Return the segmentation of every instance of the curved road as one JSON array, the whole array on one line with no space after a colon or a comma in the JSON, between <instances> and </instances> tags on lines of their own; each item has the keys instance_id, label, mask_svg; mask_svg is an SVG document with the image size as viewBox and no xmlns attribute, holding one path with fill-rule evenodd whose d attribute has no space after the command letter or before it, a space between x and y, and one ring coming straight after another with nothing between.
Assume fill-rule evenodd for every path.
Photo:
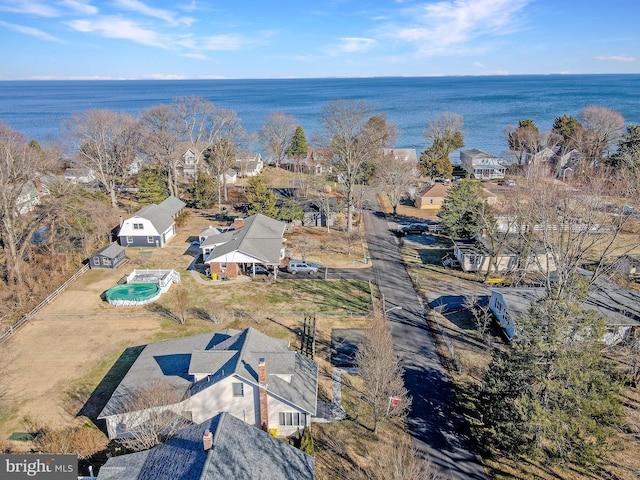
<instances>
[{"instance_id":1,"label":"curved road","mask_svg":"<svg viewBox=\"0 0 640 480\"><path fill-rule=\"evenodd\" d=\"M383 213L366 210L364 216L368 244L377 283L385 301L388 320L391 322L394 347L405 370L405 385L413 399L408 426L416 448L429 456L433 465L448 479L487 479L484 469L468 446L468 438L463 434L467 429L454 401L453 393L444 368L439 360L433 339L424 318L425 310L422 300L417 294L402 262L396 238L390 231ZM378 204L372 201L370 205Z\"/></svg>"}]
</instances>

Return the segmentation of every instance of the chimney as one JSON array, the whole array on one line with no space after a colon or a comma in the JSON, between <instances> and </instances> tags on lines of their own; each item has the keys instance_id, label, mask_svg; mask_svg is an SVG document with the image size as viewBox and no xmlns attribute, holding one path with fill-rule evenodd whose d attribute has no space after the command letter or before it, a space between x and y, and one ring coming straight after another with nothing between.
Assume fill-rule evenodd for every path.
<instances>
[{"instance_id":1,"label":"chimney","mask_svg":"<svg viewBox=\"0 0 640 480\"><path fill-rule=\"evenodd\" d=\"M203 438L203 443L204 451L206 451L210 450L213 446L213 437L211 432L207 429L204 433Z\"/></svg>"},{"instance_id":2,"label":"chimney","mask_svg":"<svg viewBox=\"0 0 640 480\"><path fill-rule=\"evenodd\" d=\"M265 359L260 357L258 364L259 399L260 421L260 426L264 431L268 431L269 422L268 421L268 401L266 388L267 384L267 376Z\"/></svg>"},{"instance_id":3,"label":"chimney","mask_svg":"<svg viewBox=\"0 0 640 480\"><path fill-rule=\"evenodd\" d=\"M42 185L41 181L37 176L34 181L36 190L39 192L42 192Z\"/></svg>"},{"instance_id":4,"label":"chimney","mask_svg":"<svg viewBox=\"0 0 640 480\"><path fill-rule=\"evenodd\" d=\"M237 230L243 227L244 225L244 219L242 218L238 218L234 219L234 229Z\"/></svg>"},{"instance_id":5,"label":"chimney","mask_svg":"<svg viewBox=\"0 0 640 480\"><path fill-rule=\"evenodd\" d=\"M123 223L123 217L121 214L119 217L120 226L122 229Z\"/></svg>"}]
</instances>

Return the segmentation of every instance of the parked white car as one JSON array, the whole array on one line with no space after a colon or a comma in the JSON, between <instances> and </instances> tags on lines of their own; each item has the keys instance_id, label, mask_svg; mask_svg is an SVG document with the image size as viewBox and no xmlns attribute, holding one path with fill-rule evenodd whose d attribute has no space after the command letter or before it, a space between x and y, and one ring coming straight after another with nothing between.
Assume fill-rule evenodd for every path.
<instances>
[{"instance_id":1,"label":"parked white car","mask_svg":"<svg viewBox=\"0 0 640 480\"><path fill-rule=\"evenodd\" d=\"M301 260L291 260L287 266L287 271L293 274L302 273L306 273L310 274L317 273L318 269L317 265L313 263L309 263Z\"/></svg>"}]
</instances>

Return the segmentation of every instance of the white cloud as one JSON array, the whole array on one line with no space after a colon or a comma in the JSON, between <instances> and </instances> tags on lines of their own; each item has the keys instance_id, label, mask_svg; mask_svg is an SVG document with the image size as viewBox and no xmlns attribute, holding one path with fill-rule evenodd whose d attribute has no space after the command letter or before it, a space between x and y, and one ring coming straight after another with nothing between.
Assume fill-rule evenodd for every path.
<instances>
[{"instance_id":1,"label":"white cloud","mask_svg":"<svg viewBox=\"0 0 640 480\"><path fill-rule=\"evenodd\" d=\"M93 20L80 20L72 21L67 23L70 27L77 31L85 33L96 33L105 37L130 40L142 44L162 48L168 48L167 44L156 32L144 28L129 20L118 17L106 16Z\"/></svg>"},{"instance_id":2,"label":"white cloud","mask_svg":"<svg viewBox=\"0 0 640 480\"><path fill-rule=\"evenodd\" d=\"M27 35L32 36L44 40L54 42L65 43L61 39L35 28L19 25L8 23L0 20L0 26L4 27L11 30Z\"/></svg>"},{"instance_id":3,"label":"white cloud","mask_svg":"<svg viewBox=\"0 0 640 480\"><path fill-rule=\"evenodd\" d=\"M344 37L339 39L342 43L337 47L343 52L350 53L354 53L368 51L376 45L376 41L370 38L354 37Z\"/></svg>"},{"instance_id":4,"label":"white cloud","mask_svg":"<svg viewBox=\"0 0 640 480\"><path fill-rule=\"evenodd\" d=\"M409 26L404 23L388 24L385 28L385 36L397 40L413 44L417 47L417 55L428 56L465 53L474 50L478 41L487 37L510 34L518 30L523 9L533 0L443 0L436 3L424 4L416 8L407 9L405 13Z\"/></svg>"},{"instance_id":5,"label":"white cloud","mask_svg":"<svg viewBox=\"0 0 640 480\"><path fill-rule=\"evenodd\" d=\"M90 1L76 0L65 0L61 3L68 8L73 10L79 13L87 15L94 15L99 12L98 8L90 4Z\"/></svg>"},{"instance_id":6,"label":"white cloud","mask_svg":"<svg viewBox=\"0 0 640 480\"><path fill-rule=\"evenodd\" d=\"M604 61L609 61L630 62L634 62L638 61L638 58L634 57L626 56L595 56L597 57L593 57L597 60Z\"/></svg>"},{"instance_id":7,"label":"white cloud","mask_svg":"<svg viewBox=\"0 0 640 480\"><path fill-rule=\"evenodd\" d=\"M173 25L182 24L188 26L195 22L195 19L186 17L177 17L176 13L168 10L151 7L138 0L116 0L116 5L124 9L147 16L165 21Z\"/></svg>"},{"instance_id":8,"label":"white cloud","mask_svg":"<svg viewBox=\"0 0 640 480\"><path fill-rule=\"evenodd\" d=\"M0 0L0 11L6 11L14 13L19 13L44 17L57 17L61 15L58 9L51 6L48 2L44 2L28 0Z\"/></svg>"},{"instance_id":9,"label":"white cloud","mask_svg":"<svg viewBox=\"0 0 640 480\"><path fill-rule=\"evenodd\" d=\"M206 55L198 53L186 53L181 55L184 57L191 58L202 60L207 60L210 58L206 56Z\"/></svg>"}]
</instances>

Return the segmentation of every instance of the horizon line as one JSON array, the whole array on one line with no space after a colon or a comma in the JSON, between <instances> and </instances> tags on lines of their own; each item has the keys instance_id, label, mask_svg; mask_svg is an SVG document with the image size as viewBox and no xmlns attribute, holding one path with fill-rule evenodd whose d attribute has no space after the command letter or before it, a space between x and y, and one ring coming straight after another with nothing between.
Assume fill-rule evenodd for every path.
<instances>
[{"instance_id":1,"label":"horizon line","mask_svg":"<svg viewBox=\"0 0 640 480\"><path fill-rule=\"evenodd\" d=\"M289 76L273 77L235 77L213 76L186 76L153 74L144 76L118 77L96 76L63 76L59 77L45 76L28 77L11 79L5 78L0 78L0 82L21 81L93 81L179 81L202 80L315 80L338 79L361 79L396 78L436 78L459 77L504 77L527 76L577 76L600 75L640 75L640 72L634 73L585 73L554 72L550 73L498 73L476 74L444 74L422 75L372 75L350 76L330 76L308 77Z\"/></svg>"}]
</instances>

